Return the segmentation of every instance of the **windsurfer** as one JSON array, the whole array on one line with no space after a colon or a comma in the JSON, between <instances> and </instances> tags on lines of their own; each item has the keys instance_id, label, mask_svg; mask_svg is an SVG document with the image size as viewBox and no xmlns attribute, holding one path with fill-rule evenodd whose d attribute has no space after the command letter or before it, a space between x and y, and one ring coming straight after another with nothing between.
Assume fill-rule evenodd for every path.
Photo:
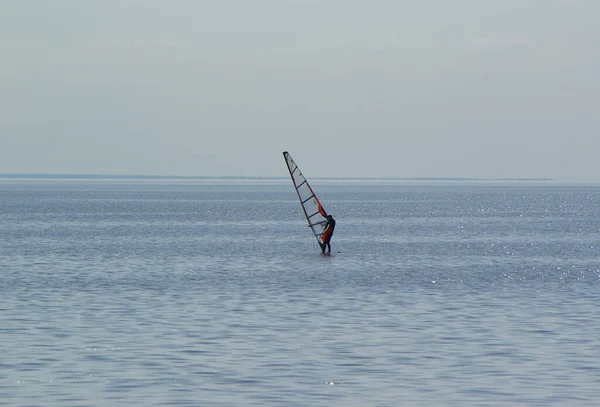
<instances>
[{"instance_id":1,"label":"windsurfer","mask_svg":"<svg viewBox=\"0 0 600 407\"><path fill-rule=\"evenodd\" d=\"M327 222L322 237L323 242L321 246L322 253L325 253L325 249L328 248L327 253L330 253L331 251L330 241L334 231L336 222L332 215L326 215Z\"/></svg>"}]
</instances>

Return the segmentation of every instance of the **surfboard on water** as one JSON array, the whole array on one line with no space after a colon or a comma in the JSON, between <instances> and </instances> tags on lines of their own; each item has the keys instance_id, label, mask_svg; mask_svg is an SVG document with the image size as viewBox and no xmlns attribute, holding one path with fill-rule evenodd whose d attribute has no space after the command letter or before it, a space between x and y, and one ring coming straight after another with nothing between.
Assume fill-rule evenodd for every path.
<instances>
[{"instance_id":1,"label":"surfboard on water","mask_svg":"<svg viewBox=\"0 0 600 407\"><path fill-rule=\"evenodd\" d=\"M323 235L327 226L326 212L310 186L308 182L289 153L286 150L283 154L293 183L301 204L302 209L307 220L309 227L317 240L320 247L324 244L323 239Z\"/></svg>"}]
</instances>

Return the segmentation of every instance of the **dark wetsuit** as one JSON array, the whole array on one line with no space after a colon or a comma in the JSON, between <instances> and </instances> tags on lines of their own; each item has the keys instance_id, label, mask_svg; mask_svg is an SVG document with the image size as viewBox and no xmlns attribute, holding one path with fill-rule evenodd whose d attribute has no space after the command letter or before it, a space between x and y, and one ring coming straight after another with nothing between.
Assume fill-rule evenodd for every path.
<instances>
[{"instance_id":1,"label":"dark wetsuit","mask_svg":"<svg viewBox=\"0 0 600 407\"><path fill-rule=\"evenodd\" d=\"M321 245L322 253L326 253L325 252L326 247L329 250L326 252L330 253L331 251L330 241L334 231L336 222L334 218L330 215L328 215L327 218L327 224L322 236L323 244Z\"/></svg>"}]
</instances>

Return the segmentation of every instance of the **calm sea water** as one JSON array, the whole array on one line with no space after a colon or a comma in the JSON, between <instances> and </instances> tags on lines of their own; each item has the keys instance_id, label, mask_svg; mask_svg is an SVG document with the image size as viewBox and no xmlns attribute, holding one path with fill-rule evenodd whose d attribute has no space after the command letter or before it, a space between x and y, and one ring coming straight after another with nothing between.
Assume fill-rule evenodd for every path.
<instances>
[{"instance_id":1,"label":"calm sea water","mask_svg":"<svg viewBox=\"0 0 600 407\"><path fill-rule=\"evenodd\" d=\"M512 185L440 183L312 182L325 207L337 220L332 256L322 256L302 216L294 190L288 181L22 180L0 179L0 406L512 406L600 406L600 186L563 186L550 183Z\"/></svg>"}]
</instances>

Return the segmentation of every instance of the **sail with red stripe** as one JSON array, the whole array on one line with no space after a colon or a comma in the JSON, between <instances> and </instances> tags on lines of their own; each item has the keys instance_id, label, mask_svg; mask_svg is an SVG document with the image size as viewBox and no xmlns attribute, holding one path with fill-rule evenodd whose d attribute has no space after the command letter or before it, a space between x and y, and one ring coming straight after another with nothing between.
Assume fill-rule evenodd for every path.
<instances>
[{"instance_id":1,"label":"sail with red stripe","mask_svg":"<svg viewBox=\"0 0 600 407\"><path fill-rule=\"evenodd\" d=\"M327 226L326 212L304 176L288 152L283 153L293 183L309 226L317 240L320 246L323 244L323 235Z\"/></svg>"}]
</instances>

